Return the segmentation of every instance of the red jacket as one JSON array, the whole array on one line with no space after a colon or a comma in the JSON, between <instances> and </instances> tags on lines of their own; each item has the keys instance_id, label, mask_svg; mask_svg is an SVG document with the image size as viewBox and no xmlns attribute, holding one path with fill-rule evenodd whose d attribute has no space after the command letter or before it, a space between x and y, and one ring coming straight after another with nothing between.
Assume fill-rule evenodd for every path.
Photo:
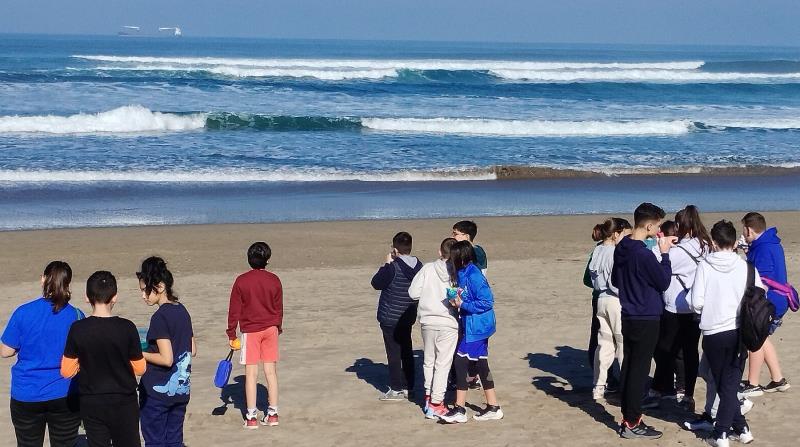
<instances>
[{"instance_id":1,"label":"red jacket","mask_svg":"<svg viewBox=\"0 0 800 447\"><path fill-rule=\"evenodd\" d=\"M265 270L253 269L237 277L232 288L229 305L227 334L230 340L237 339L236 329L237 325L242 333L252 333L264 330L272 326L276 326L281 330L283 313L282 286L278 277L274 274Z\"/></svg>"}]
</instances>

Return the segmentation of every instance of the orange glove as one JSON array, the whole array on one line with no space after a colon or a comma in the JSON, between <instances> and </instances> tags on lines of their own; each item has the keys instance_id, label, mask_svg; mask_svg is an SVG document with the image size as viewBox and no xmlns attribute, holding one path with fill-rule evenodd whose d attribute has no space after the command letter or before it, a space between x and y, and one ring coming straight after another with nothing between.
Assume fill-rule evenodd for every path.
<instances>
[{"instance_id":1,"label":"orange glove","mask_svg":"<svg viewBox=\"0 0 800 447\"><path fill-rule=\"evenodd\" d=\"M229 341L229 345L231 349L236 350L240 350L241 348L241 341L237 338L238 339L230 340Z\"/></svg>"}]
</instances>

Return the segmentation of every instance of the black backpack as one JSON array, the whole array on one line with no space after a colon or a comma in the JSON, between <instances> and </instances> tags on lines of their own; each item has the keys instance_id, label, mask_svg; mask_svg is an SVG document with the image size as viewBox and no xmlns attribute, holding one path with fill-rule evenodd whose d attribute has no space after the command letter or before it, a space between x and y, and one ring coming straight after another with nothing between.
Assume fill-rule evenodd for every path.
<instances>
[{"instance_id":1,"label":"black backpack","mask_svg":"<svg viewBox=\"0 0 800 447\"><path fill-rule=\"evenodd\" d=\"M740 335L742 344L751 352L758 351L763 345L769 335L769 331L774 319L775 311L775 306L766 297L766 293L762 288L755 286L755 269L753 265L748 262L748 270L746 288L741 302L740 319Z\"/></svg>"}]
</instances>

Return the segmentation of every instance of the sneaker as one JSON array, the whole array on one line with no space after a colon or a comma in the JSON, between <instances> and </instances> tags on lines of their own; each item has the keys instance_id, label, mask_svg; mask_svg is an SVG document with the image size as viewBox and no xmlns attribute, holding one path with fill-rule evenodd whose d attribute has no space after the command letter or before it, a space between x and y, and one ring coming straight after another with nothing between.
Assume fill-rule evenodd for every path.
<instances>
[{"instance_id":1,"label":"sneaker","mask_svg":"<svg viewBox=\"0 0 800 447\"><path fill-rule=\"evenodd\" d=\"M261 420L261 425L266 426L278 426L279 424L279 418L277 414L273 414L271 415L265 415Z\"/></svg>"},{"instance_id":2,"label":"sneaker","mask_svg":"<svg viewBox=\"0 0 800 447\"><path fill-rule=\"evenodd\" d=\"M707 444L713 447L729 447L730 445L729 439L727 437L717 438L715 437L717 436L712 436L705 439L706 444Z\"/></svg>"},{"instance_id":3,"label":"sneaker","mask_svg":"<svg viewBox=\"0 0 800 447\"><path fill-rule=\"evenodd\" d=\"M504 416L503 412L500 406L487 404L487 405L482 411L478 413L473 415L473 419L479 421L496 420L501 420Z\"/></svg>"},{"instance_id":4,"label":"sneaker","mask_svg":"<svg viewBox=\"0 0 800 447\"><path fill-rule=\"evenodd\" d=\"M246 429L258 429L259 427L259 423L257 418L255 417L250 418L245 416L245 420L242 426Z\"/></svg>"},{"instance_id":5,"label":"sneaker","mask_svg":"<svg viewBox=\"0 0 800 447\"><path fill-rule=\"evenodd\" d=\"M595 401L604 399L605 393L605 387L601 385L598 385L593 388L592 394L593 398Z\"/></svg>"},{"instance_id":6,"label":"sneaker","mask_svg":"<svg viewBox=\"0 0 800 447\"><path fill-rule=\"evenodd\" d=\"M434 419L437 418L441 419L444 416L448 414L449 410L443 402L438 404L431 403L428 408L428 413L426 413L426 418L428 414L432 415Z\"/></svg>"},{"instance_id":7,"label":"sneaker","mask_svg":"<svg viewBox=\"0 0 800 447\"><path fill-rule=\"evenodd\" d=\"M687 421L682 424L684 428L690 431L709 431L713 430L714 426L714 422L711 416L707 413L703 413L703 414L693 421Z\"/></svg>"},{"instance_id":8,"label":"sneaker","mask_svg":"<svg viewBox=\"0 0 800 447\"><path fill-rule=\"evenodd\" d=\"M789 389L791 386L785 377L778 382L771 381L770 383L762 388L763 391L768 393L779 392L783 392Z\"/></svg>"},{"instance_id":9,"label":"sneaker","mask_svg":"<svg viewBox=\"0 0 800 447\"><path fill-rule=\"evenodd\" d=\"M406 391L398 391L390 389L379 397L379 401L402 401L407 400L407 396Z\"/></svg>"},{"instance_id":10,"label":"sneaker","mask_svg":"<svg viewBox=\"0 0 800 447\"><path fill-rule=\"evenodd\" d=\"M430 403L430 395L428 394L426 394L424 400L424 405L423 409L426 414Z\"/></svg>"},{"instance_id":11,"label":"sneaker","mask_svg":"<svg viewBox=\"0 0 800 447\"><path fill-rule=\"evenodd\" d=\"M748 444L753 442L754 438L751 432L748 427L744 427L746 428L740 433L732 435L730 439L737 441L743 444Z\"/></svg>"},{"instance_id":12,"label":"sneaker","mask_svg":"<svg viewBox=\"0 0 800 447\"><path fill-rule=\"evenodd\" d=\"M752 409L754 405L753 401L750 400L746 398L744 398L739 401L740 403L740 409L741 413L743 416L747 414Z\"/></svg>"},{"instance_id":13,"label":"sneaker","mask_svg":"<svg viewBox=\"0 0 800 447\"><path fill-rule=\"evenodd\" d=\"M468 387L471 390L478 390L482 388L482 385L478 376L477 375L474 379L469 382Z\"/></svg>"},{"instance_id":14,"label":"sneaker","mask_svg":"<svg viewBox=\"0 0 800 447\"><path fill-rule=\"evenodd\" d=\"M465 423L469 420L466 415L466 408L456 405L444 415L439 418L446 423Z\"/></svg>"},{"instance_id":15,"label":"sneaker","mask_svg":"<svg viewBox=\"0 0 800 447\"><path fill-rule=\"evenodd\" d=\"M762 396L764 391L762 387L758 385L752 385L747 381L743 381L740 385L739 393L744 397L755 397Z\"/></svg>"},{"instance_id":16,"label":"sneaker","mask_svg":"<svg viewBox=\"0 0 800 447\"><path fill-rule=\"evenodd\" d=\"M623 421L620 427L619 435L623 438L628 439L660 439L663 433L646 424L640 419L639 423L633 427L629 427L627 423Z\"/></svg>"}]
</instances>

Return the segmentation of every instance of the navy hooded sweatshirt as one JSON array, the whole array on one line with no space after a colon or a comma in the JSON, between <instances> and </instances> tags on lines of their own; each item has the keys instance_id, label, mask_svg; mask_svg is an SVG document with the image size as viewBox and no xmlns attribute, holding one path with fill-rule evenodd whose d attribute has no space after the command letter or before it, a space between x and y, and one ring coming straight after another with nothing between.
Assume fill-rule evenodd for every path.
<instances>
[{"instance_id":1,"label":"navy hooded sweatshirt","mask_svg":"<svg viewBox=\"0 0 800 447\"><path fill-rule=\"evenodd\" d=\"M747 255L747 261L754 265L762 277L768 278L781 284L787 284L787 275L784 250L782 246L775 227L770 227L755 240L751 243ZM776 290L770 290L767 295L771 302L775 305L777 318L781 318L788 311L788 302L785 296L781 295Z\"/></svg>"},{"instance_id":2,"label":"navy hooded sweatshirt","mask_svg":"<svg viewBox=\"0 0 800 447\"><path fill-rule=\"evenodd\" d=\"M644 242L625 237L617 246L614 253L614 264L611 277L612 284L619 289L619 298L622 309L621 314L623 319L640 320L659 320L664 309L663 292L669 287L672 273L670 260L668 254L663 254L660 262Z\"/></svg>"}]
</instances>

